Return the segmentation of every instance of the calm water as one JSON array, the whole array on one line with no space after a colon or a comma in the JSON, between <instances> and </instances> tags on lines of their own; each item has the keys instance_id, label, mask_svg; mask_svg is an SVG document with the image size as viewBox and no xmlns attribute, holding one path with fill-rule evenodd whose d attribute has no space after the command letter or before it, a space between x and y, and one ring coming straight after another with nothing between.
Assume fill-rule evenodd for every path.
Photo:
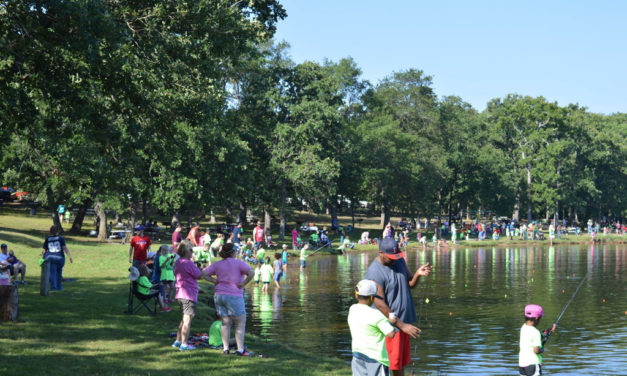
<instances>
[{"instance_id":1,"label":"calm water","mask_svg":"<svg viewBox=\"0 0 627 376\"><path fill-rule=\"evenodd\" d=\"M405 255L412 272L419 264L430 262L435 266L431 275L412 291L420 321L416 324L424 331L420 338L411 342L416 374L431 375L511 375L517 372L519 330L524 321L522 313L525 303L535 303L543 306L546 318L540 324L541 329L548 327L558 316L583 278L587 275L586 281L559 323L558 328L547 344L543 370L546 375L627 375L627 301L626 297L627 245L603 245L594 247L568 246L559 247L426 250L410 250ZM281 291L273 288L266 294L251 285L247 290L248 330L267 339L305 352L335 356L350 361L350 335L346 320L348 309L354 302L353 289L377 254L373 253L341 256L316 255L308 259L308 267L303 273L298 270L297 259L291 260ZM410 363L407 374L413 369Z\"/></svg>"}]
</instances>

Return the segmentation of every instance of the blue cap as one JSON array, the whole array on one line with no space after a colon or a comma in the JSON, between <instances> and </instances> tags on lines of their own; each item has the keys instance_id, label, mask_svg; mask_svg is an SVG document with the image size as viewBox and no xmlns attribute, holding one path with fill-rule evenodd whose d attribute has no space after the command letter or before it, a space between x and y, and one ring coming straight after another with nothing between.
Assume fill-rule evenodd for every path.
<instances>
[{"instance_id":1,"label":"blue cap","mask_svg":"<svg viewBox=\"0 0 627 376\"><path fill-rule=\"evenodd\" d=\"M1 248L7 248L7 244L3 243L1 244Z\"/></svg>"}]
</instances>

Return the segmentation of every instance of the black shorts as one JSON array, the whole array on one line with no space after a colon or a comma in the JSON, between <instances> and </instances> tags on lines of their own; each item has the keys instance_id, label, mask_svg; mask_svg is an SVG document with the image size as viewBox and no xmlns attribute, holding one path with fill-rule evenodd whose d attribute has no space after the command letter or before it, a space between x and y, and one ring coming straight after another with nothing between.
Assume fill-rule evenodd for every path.
<instances>
[{"instance_id":1,"label":"black shorts","mask_svg":"<svg viewBox=\"0 0 627 376\"><path fill-rule=\"evenodd\" d=\"M523 367L519 367L519 374L522 376L537 376L542 375L541 369L541 365L528 365L530 366Z\"/></svg>"}]
</instances>

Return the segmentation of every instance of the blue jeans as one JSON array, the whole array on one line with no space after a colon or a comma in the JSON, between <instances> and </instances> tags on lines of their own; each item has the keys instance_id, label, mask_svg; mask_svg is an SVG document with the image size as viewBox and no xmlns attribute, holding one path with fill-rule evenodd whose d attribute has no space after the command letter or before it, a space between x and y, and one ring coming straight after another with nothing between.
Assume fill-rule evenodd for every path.
<instances>
[{"instance_id":1,"label":"blue jeans","mask_svg":"<svg viewBox=\"0 0 627 376\"><path fill-rule=\"evenodd\" d=\"M45 256L45 260L49 261L50 267L50 290L63 290L62 283L62 271L65 263L65 259L63 255L54 253L47 253Z\"/></svg>"}]
</instances>

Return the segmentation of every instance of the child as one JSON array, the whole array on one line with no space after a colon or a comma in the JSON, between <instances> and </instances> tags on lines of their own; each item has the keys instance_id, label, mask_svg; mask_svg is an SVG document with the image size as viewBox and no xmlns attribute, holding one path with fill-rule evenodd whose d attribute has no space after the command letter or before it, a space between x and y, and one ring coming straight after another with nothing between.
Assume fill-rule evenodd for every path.
<instances>
[{"instance_id":1,"label":"child","mask_svg":"<svg viewBox=\"0 0 627 376\"><path fill-rule=\"evenodd\" d=\"M353 356L351 364L353 375L371 376L388 374L389 360L384 337L393 338L396 330L391 325L386 317L377 309L372 307L377 291L377 284L371 280L361 280L355 288L355 293L358 303L351 306L349 310L348 321L352 339L352 348Z\"/></svg>"},{"instance_id":2,"label":"child","mask_svg":"<svg viewBox=\"0 0 627 376\"><path fill-rule=\"evenodd\" d=\"M268 291L268 287L274 273L273 272L272 266L270 264L270 258L266 257L264 264L260 267L261 280L263 283L262 292L266 292Z\"/></svg>"},{"instance_id":3,"label":"child","mask_svg":"<svg viewBox=\"0 0 627 376\"><path fill-rule=\"evenodd\" d=\"M283 270L285 273L287 268L288 262L288 255L287 248L288 248L287 244L283 244L282 249L282 258Z\"/></svg>"},{"instance_id":4,"label":"child","mask_svg":"<svg viewBox=\"0 0 627 376\"><path fill-rule=\"evenodd\" d=\"M261 248L260 247L257 251L256 255L257 261L261 263L264 262L265 258L265 249Z\"/></svg>"},{"instance_id":5,"label":"child","mask_svg":"<svg viewBox=\"0 0 627 376\"><path fill-rule=\"evenodd\" d=\"M210 327L209 331L208 340L209 347L222 349L223 345L221 336L222 324L221 319L222 319L220 315L216 313L216 321L214 321ZM237 346L235 338L229 338L229 347Z\"/></svg>"},{"instance_id":6,"label":"child","mask_svg":"<svg viewBox=\"0 0 627 376\"><path fill-rule=\"evenodd\" d=\"M543 346L545 341L537 327L543 315L543 310L541 306L533 304L525 306L525 324L521 327L520 336L519 369L520 376L530 376L541 375L542 354L544 350ZM555 323L550 330L544 331L547 338L555 329Z\"/></svg>"},{"instance_id":7,"label":"child","mask_svg":"<svg viewBox=\"0 0 627 376\"><path fill-rule=\"evenodd\" d=\"M187 344L191 322L196 312L196 305L198 293L198 279L205 276L202 271L195 265L191 259L193 255L192 243L188 240L184 240L178 245L177 252L180 257L175 263L174 267L174 271L176 283L176 299L178 300L183 316L178 328L176 340L171 346L177 348L181 351L195 350L195 346Z\"/></svg>"},{"instance_id":8,"label":"child","mask_svg":"<svg viewBox=\"0 0 627 376\"><path fill-rule=\"evenodd\" d=\"M26 265L16 258L12 249L8 253L9 257L5 260L12 266L14 278L14 281L17 285L18 281L17 278L19 273L21 277L20 283L24 285L27 282L24 280L26 268Z\"/></svg>"},{"instance_id":9,"label":"child","mask_svg":"<svg viewBox=\"0 0 627 376\"><path fill-rule=\"evenodd\" d=\"M307 257L306 252L309 248L309 244L305 244L301 250L300 255L300 268L301 270L305 268L306 266L306 259L308 256Z\"/></svg>"},{"instance_id":10,"label":"child","mask_svg":"<svg viewBox=\"0 0 627 376\"><path fill-rule=\"evenodd\" d=\"M145 265L140 265L138 269L140 276L137 280L137 292L143 295L150 296L157 296L159 303L161 311L167 312L171 311L171 307L166 305L160 293L159 285L156 286L151 283L148 277L151 273L150 269Z\"/></svg>"},{"instance_id":11,"label":"child","mask_svg":"<svg viewBox=\"0 0 627 376\"><path fill-rule=\"evenodd\" d=\"M283 274L283 264L281 260L282 255L280 254L282 253L275 253L275 260L273 264L274 268L274 281L277 289L280 289L280 280Z\"/></svg>"},{"instance_id":12,"label":"child","mask_svg":"<svg viewBox=\"0 0 627 376\"><path fill-rule=\"evenodd\" d=\"M254 276L253 280L256 288L259 284L261 273L261 267L263 264L263 262L259 262L258 264L255 260L256 264L256 266L254 272Z\"/></svg>"},{"instance_id":13,"label":"child","mask_svg":"<svg viewBox=\"0 0 627 376\"><path fill-rule=\"evenodd\" d=\"M161 253L158 259L159 264L161 272L161 276L160 280L162 284L163 288L163 295L165 303L171 303L173 300L175 290L174 281L174 261L175 255L171 251L170 247L166 245L162 245L159 250Z\"/></svg>"}]
</instances>

